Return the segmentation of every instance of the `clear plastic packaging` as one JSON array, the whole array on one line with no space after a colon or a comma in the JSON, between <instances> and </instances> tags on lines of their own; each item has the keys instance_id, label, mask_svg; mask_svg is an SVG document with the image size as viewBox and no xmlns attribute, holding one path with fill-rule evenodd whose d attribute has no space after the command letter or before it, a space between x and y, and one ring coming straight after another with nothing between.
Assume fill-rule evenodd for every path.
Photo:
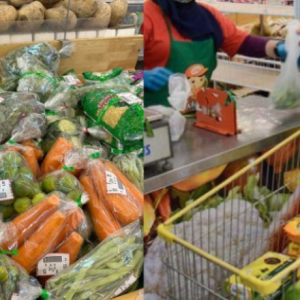
<instances>
[{"instance_id":1,"label":"clear plastic packaging","mask_svg":"<svg viewBox=\"0 0 300 300\"><path fill-rule=\"evenodd\" d=\"M137 281L141 273L143 264L143 239L141 229L139 222L135 222L122 229L104 241L91 252L60 274L50 279L47 283L46 288L49 295L55 299L67 300L74 299L97 300L106 300L116 297L126 290Z\"/></svg>"},{"instance_id":2,"label":"clear plastic packaging","mask_svg":"<svg viewBox=\"0 0 300 300\"><path fill-rule=\"evenodd\" d=\"M56 253L73 232L77 232L81 237L80 245L77 249L77 256L78 256L84 239L88 239L89 233L88 224L83 211L79 206L81 202L77 203L69 199L63 194L58 192L54 192L41 199L37 204L10 222L5 224L0 243L0 249L9 250L18 249L17 254L12 256L12 259L21 265L29 273L33 272L40 276L46 276L51 274L43 272L43 267L41 271L39 263L43 263L42 259L48 254ZM64 253L73 257L76 256L73 252L76 244L67 248ZM68 259L64 264L69 265L70 261Z\"/></svg>"},{"instance_id":3,"label":"clear plastic packaging","mask_svg":"<svg viewBox=\"0 0 300 300\"><path fill-rule=\"evenodd\" d=\"M37 95L30 93L25 93L3 92L0 91L0 143L2 143L9 139L13 139L19 142L29 139L36 138L41 138L44 134L46 127L45 109L43 104L39 102L39 98Z\"/></svg>"},{"instance_id":4,"label":"clear plastic packaging","mask_svg":"<svg viewBox=\"0 0 300 300\"><path fill-rule=\"evenodd\" d=\"M25 300L37 300L41 293L41 288L38 282L35 278L29 276L25 270L21 266L6 255L0 254L0 267L1 271L0 282L0 300L16 300L20 299Z\"/></svg>"},{"instance_id":5,"label":"clear plastic packaging","mask_svg":"<svg viewBox=\"0 0 300 300\"><path fill-rule=\"evenodd\" d=\"M270 95L272 101L277 109L292 109L300 107L300 78L298 66L298 60L300 56L300 50L299 46L300 38L298 32L300 25L299 21L294 20L289 23L288 28L288 32L287 37L285 42L287 53L287 58L282 68L281 73Z\"/></svg>"}]
</instances>

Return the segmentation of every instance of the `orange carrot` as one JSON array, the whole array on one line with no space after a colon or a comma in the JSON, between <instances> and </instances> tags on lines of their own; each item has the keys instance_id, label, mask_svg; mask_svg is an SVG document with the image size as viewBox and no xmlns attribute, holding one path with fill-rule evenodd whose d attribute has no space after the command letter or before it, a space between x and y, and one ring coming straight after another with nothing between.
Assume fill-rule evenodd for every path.
<instances>
[{"instance_id":1,"label":"orange carrot","mask_svg":"<svg viewBox=\"0 0 300 300\"><path fill-rule=\"evenodd\" d=\"M39 229L32 234L27 241L23 244L19 250L17 255L12 257L12 259L21 265L29 273L33 271L40 259L42 259L45 255L54 250L54 242L60 232L65 224L66 218L60 211L56 211L41 225Z\"/></svg>"},{"instance_id":2,"label":"orange carrot","mask_svg":"<svg viewBox=\"0 0 300 300\"><path fill-rule=\"evenodd\" d=\"M60 232L56 239L55 245L55 249L74 231L80 226L85 219L85 217L84 213L81 208L78 207L75 212L72 213L66 217L66 223L64 227Z\"/></svg>"},{"instance_id":3,"label":"orange carrot","mask_svg":"<svg viewBox=\"0 0 300 300\"><path fill-rule=\"evenodd\" d=\"M61 159L65 154L67 151L73 148L73 143L65 138L63 137L59 137L54 144L51 149L46 156L41 166L41 171L42 175L45 175L56 170L60 170L63 166L63 162L61 160Z\"/></svg>"},{"instance_id":4,"label":"orange carrot","mask_svg":"<svg viewBox=\"0 0 300 300\"><path fill-rule=\"evenodd\" d=\"M99 240L101 241L120 229L122 229L120 225L101 199L98 196L96 190L90 177L86 176L80 179L80 181L89 196L89 201L87 204L88 209L92 218L93 223L96 234Z\"/></svg>"},{"instance_id":5,"label":"orange carrot","mask_svg":"<svg viewBox=\"0 0 300 300\"><path fill-rule=\"evenodd\" d=\"M25 239L29 237L47 218L57 210L60 204L60 200L57 195L53 194L46 199L32 207L32 208L16 217L14 220L7 224L7 230L9 239L4 241L0 248L4 250L11 250L17 247L19 247L24 243Z\"/></svg>"},{"instance_id":6,"label":"orange carrot","mask_svg":"<svg viewBox=\"0 0 300 300\"><path fill-rule=\"evenodd\" d=\"M70 264L73 264L77 259L82 246L84 241L80 234L76 233L78 232L73 232L63 243L57 250L56 253L70 254Z\"/></svg>"},{"instance_id":7,"label":"orange carrot","mask_svg":"<svg viewBox=\"0 0 300 300\"><path fill-rule=\"evenodd\" d=\"M91 166L91 172L90 177L94 180L96 189L98 189L100 194L100 199L104 199L103 200L109 209L123 225L129 224L137 220L142 214L142 210L134 197L127 191L127 195L112 193L107 193L107 188L106 169L104 163L100 160L96 160Z\"/></svg>"},{"instance_id":8,"label":"orange carrot","mask_svg":"<svg viewBox=\"0 0 300 300\"><path fill-rule=\"evenodd\" d=\"M43 151L36 146L32 140L27 140L23 142L22 141L22 145L29 147L31 147L34 151L36 157L38 161L42 159L44 155Z\"/></svg>"},{"instance_id":9,"label":"orange carrot","mask_svg":"<svg viewBox=\"0 0 300 300\"><path fill-rule=\"evenodd\" d=\"M114 173L118 178L123 185L130 191L137 200L143 210L144 202L144 198L143 194L135 185L131 183L127 177L111 162L110 161L106 161L105 163L105 167L110 171Z\"/></svg>"}]
</instances>

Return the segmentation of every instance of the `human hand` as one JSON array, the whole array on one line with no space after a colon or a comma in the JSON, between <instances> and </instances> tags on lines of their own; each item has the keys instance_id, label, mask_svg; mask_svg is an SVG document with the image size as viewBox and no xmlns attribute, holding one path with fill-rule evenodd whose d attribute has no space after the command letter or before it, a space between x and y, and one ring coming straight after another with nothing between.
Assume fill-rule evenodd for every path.
<instances>
[{"instance_id":1,"label":"human hand","mask_svg":"<svg viewBox=\"0 0 300 300\"><path fill-rule=\"evenodd\" d=\"M144 85L146 89L153 91L158 91L162 89L168 82L170 77L173 73L169 70L168 69L159 67L152 70L145 71L144 74Z\"/></svg>"}]
</instances>

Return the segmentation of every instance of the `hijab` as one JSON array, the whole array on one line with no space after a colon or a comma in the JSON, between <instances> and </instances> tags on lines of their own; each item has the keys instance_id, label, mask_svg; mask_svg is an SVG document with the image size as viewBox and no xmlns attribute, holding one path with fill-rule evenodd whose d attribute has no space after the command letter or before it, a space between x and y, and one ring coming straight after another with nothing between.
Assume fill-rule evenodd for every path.
<instances>
[{"instance_id":1,"label":"hijab","mask_svg":"<svg viewBox=\"0 0 300 300\"><path fill-rule=\"evenodd\" d=\"M220 25L214 16L204 7L198 4L197 4L195 0L151 0L159 5L162 10L170 19L173 25L183 37L188 38L194 41L199 41L204 40L213 36L217 50L222 46L223 35L222 30Z\"/></svg>"}]
</instances>

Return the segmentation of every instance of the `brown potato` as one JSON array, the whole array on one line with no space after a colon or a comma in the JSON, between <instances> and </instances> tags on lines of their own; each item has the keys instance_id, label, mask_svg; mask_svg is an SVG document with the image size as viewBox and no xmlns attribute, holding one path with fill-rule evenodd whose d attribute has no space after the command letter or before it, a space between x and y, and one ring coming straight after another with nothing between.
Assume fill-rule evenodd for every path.
<instances>
[{"instance_id":1,"label":"brown potato","mask_svg":"<svg viewBox=\"0 0 300 300\"><path fill-rule=\"evenodd\" d=\"M35 1L31 3L23 6L19 9L17 20L20 22L17 22L17 26L20 31L35 31L43 24L44 20L45 7L38 1Z\"/></svg>"},{"instance_id":2,"label":"brown potato","mask_svg":"<svg viewBox=\"0 0 300 300\"><path fill-rule=\"evenodd\" d=\"M97 0L70 0L70 8L76 15L79 18L88 18L90 17L97 11L98 7ZM65 7L68 7L69 1L69 0L64 0Z\"/></svg>"},{"instance_id":3,"label":"brown potato","mask_svg":"<svg viewBox=\"0 0 300 300\"><path fill-rule=\"evenodd\" d=\"M90 19L85 21L82 25L83 28L90 29L100 29L107 28L110 21L111 15L111 6L102 0L98 0L98 10L94 13Z\"/></svg>"},{"instance_id":4,"label":"brown potato","mask_svg":"<svg viewBox=\"0 0 300 300\"><path fill-rule=\"evenodd\" d=\"M0 1L0 5L8 5L8 2L4 1Z\"/></svg>"},{"instance_id":5,"label":"brown potato","mask_svg":"<svg viewBox=\"0 0 300 300\"><path fill-rule=\"evenodd\" d=\"M66 11L68 10L63 7L59 7L61 8L54 8L46 10L45 15L45 19L48 20L54 20L56 21L52 21L50 26L55 30L64 30L66 25L66 21L68 12ZM75 14L71 11L69 13L69 17L67 26L67 30L70 30L74 29L77 23L77 18Z\"/></svg>"},{"instance_id":6,"label":"brown potato","mask_svg":"<svg viewBox=\"0 0 300 300\"><path fill-rule=\"evenodd\" d=\"M127 0L114 0L110 3L111 9L111 19L109 25L110 27L114 27L118 25L122 19L126 16L128 8L128 4Z\"/></svg>"},{"instance_id":7,"label":"brown potato","mask_svg":"<svg viewBox=\"0 0 300 300\"><path fill-rule=\"evenodd\" d=\"M0 5L0 32L4 32L8 30L12 25L15 20L16 20L17 16L17 12L15 8L13 6L9 5Z\"/></svg>"},{"instance_id":8,"label":"brown potato","mask_svg":"<svg viewBox=\"0 0 300 300\"><path fill-rule=\"evenodd\" d=\"M65 7L64 5L64 1L60 1L58 2L52 6L52 8L56 8Z\"/></svg>"},{"instance_id":9,"label":"brown potato","mask_svg":"<svg viewBox=\"0 0 300 300\"><path fill-rule=\"evenodd\" d=\"M28 4L32 2L34 0L9 0L9 3L13 6L17 8L18 8L26 4Z\"/></svg>"},{"instance_id":10,"label":"brown potato","mask_svg":"<svg viewBox=\"0 0 300 300\"><path fill-rule=\"evenodd\" d=\"M54 4L58 3L60 0L38 0L47 8L52 8Z\"/></svg>"}]
</instances>

